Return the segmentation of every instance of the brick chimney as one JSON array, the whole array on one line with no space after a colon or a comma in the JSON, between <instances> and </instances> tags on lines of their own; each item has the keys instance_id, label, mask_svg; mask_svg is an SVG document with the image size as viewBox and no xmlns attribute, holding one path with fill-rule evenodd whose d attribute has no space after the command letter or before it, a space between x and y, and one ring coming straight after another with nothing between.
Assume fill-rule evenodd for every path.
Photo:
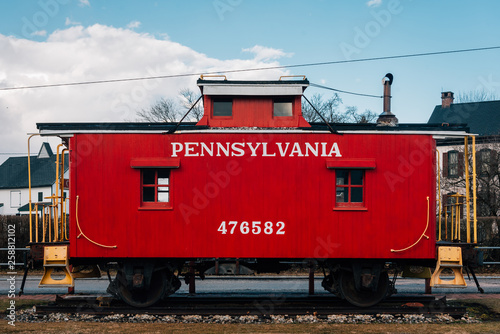
<instances>
[{"instance_id":1,"label":"brick chimney","mask_svg":"<svg viewBox=\"0 0 500 334\"><path fill-rule=\"evenodd\" d=\"M451 104L453 103L454 97L454 93L450 91L446 92L442 92L441 94L442 102L442 108L450 108Z\"/></svg>"}]
</instances>

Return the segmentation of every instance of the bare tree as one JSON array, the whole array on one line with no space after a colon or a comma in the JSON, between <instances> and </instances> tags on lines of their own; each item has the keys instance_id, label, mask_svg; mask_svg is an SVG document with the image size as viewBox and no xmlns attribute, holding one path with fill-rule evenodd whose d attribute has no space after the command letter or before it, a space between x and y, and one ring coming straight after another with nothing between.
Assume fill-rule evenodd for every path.
<instances>
[{"instance_id":1,"label":"bare tree","mask_svg":"<svg viewBox=\"0 0 500 334\"><path fill-rule=\"evenodd\" d=\"M322 120L320 116L315 112L314 107L326 120L328 122L340 122L341 117L338 111L338 107L343 102L336 92L333 96L326 100L324 100L323 95L319 94L315 94L309 99L314 108L310 104L306 101L302 101L302 113L304 118L309 122L321 122Z\"/></svg>"},{"instance_id":2,"label":"bare tree","mask_svg":"<svg viewBox=\"0 0 500 334\"><path fill-rule=\"evenodd\" d=\"M465 92L460 92L456 95L455 100L456 103L463 103L476 102L489 101L498 100L499 96L493 91L488 91L484 89L476 89L478 90L473 90Z\"/></svg>"},{"instance_id":3,"label":"bare tree","mask_svg":"<svg viewBox=\"0 0 500 334\"><path fill-rule=\"evenodd\" d=\"M194 105L201 95L202 94L196 93L188 88L185 88L179 91L181 104L186 110L186 112ZM203 117L204 112L203 105L202 101L199 101L193 108L190 113L191 117L198 121Z\"/></svg>"},{"instance_id":4,"label":"bare tree","mask_svg":"<svg viewBox=\"0 0 500 334\"><path fill-rule=\"evenodd\" d=\"M175 122L179 117L179 113L176 104L173 99L168 99L162 98L159 100L148 109L144 109L137 112L137 115L141 121L151 122L155 123L166 122Z\"/></svg>"},{"instance_id":5,"label":"bare tree","mask_svg":"<svg viewBox=\"0 0 500 334\"><path fill-rule=\"evenodd\" d=\"M331 98L325 100L321 94L315 94L309 99L314 108L311 106L307 101L303 101L302 106L302 113L305 119L309 122L321 122L323 121L316 111L315 112L314 107L324 118L329 123L374 123L379 116L370 110L366 110L362 113L358 113L358 108L354 106L347 106L345 112L340 112L339 108L342 101L338 94L334 94Z\"/></svg>"},{"instance_id":6,"label":"bare tree","mask_svg":"<svg viewBox=\"0 0 500 334\"><path fill-rule=\"evenodd\" d=\"M347 106L345 111L343 115L344 117L343 122L346 123L375 123L378 117L379 116L375 113L367 109L362 113L358 113L358 108L354 106Z\"/></svg>"}]
</instances>

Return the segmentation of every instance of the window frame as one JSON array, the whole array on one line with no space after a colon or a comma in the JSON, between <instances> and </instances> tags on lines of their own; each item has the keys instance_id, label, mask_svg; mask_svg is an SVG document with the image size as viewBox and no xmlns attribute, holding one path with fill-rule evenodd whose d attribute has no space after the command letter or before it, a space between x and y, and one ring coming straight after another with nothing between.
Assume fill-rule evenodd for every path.
<instances>
[{"instance_id":1,"label":"window frame","mask_svg":"<svg viewBox=\"0 0 500 334\"><path fill-rule=\"evenodd\" d=\"M366 210L365 202L366 190L366 169L346 168L339 169L335 169L335 184L334 195L335 201L334 210ZM344 188L348 190L348 202L337 202L337 188ZM352 188L362 189L362 202L352 202ZM361 184L357 185L352 183L352 172L359 171L362 173ZM348 173L348 180L347 184L337 184L338 172Z\"/></svg>"},{"instance_id":2,"label":"window frame","mask_svg":"<svg viewBox=\"0 0 500 334\"><path fill-rule=\"evenodd\" d=\"M155 168L140 168L140 203L139 210L167 210L173 208L172 199L172 173L171 168L153 167ZM155 201L144 201L144 187L149 188L154 188ZM159 202L158 199L159 188L166 187L168 188L168 202ZM144 184L144 172L152 170L154 171L154 184ZM158 183L158 174L160 170L168 172L168 184L166 185Z\"/></svg>"},{"instance_id":3,"label":"window frame","mask_svg":"<svg viewBox=\"0 0 500 334\"><path fill-rule=\"evenodd\" d=\"M43 202L43 192L38 192L38 202Z\"/></svg>"}]
</instances>

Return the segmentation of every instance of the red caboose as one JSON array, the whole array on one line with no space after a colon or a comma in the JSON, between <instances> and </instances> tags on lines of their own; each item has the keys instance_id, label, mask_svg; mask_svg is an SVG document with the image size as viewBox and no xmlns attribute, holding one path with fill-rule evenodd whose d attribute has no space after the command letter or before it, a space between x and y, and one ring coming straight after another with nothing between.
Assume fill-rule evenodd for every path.
<instances>
[{"instance_id":1,"label":"red caboose","mask_svg":"<svg viewBox=\"0 0 500 334\"><path fill-rule=\"evenodd\" d=\"M396 266L408 264L430 266L436 263L436 170L435 137L468 136L463 127L431 127L419 125L378 126L374 124L337 125L332 134L332 124L309 124L302 116L301 97L308 84L307 80L253 82L199 79L198 83L204 98L204 116L198 123L163 124L137 123L37 123L40 134L61 136L69 149L70 163L69 264L98 264L105 269L111 261L119 264L119 273L108 289L133 306L147 306L176 291L186 262L196 261L200 270L218 259L236 259L258 270L279 269L284 262L309 261L329 271L323 282L324 288L358 305L374 305L390 293L392 288L387 275L387 263Z\"/></svg>"}]
</instances>

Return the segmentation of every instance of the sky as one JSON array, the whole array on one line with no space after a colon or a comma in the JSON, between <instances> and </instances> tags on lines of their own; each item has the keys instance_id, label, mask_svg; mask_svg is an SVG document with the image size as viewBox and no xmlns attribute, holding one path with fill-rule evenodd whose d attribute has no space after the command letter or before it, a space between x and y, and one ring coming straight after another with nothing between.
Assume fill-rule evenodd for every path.
<instances>
[{"instance_id":1,"label":"sky","mask_svg":"<svg viewBox=\"0 0 500 334\"><path fill-rule=\"evenodd\" d=\"M281 75L305 75L310 82L345 91L382 96L382 78L389 72L395 76L392 91L392 111L402 123L426 123L434 107L440 103L441 91L466 92L480 89L500 96L500 49L484 51L370 61L358 61L370 58L500 46L500 1L362 0L357 1L311 0L205 0L166 1L94 0L40 0L8 1L0 1L0 163L13 154L27 154L27 134L36 132L36 122L99 122L136 120L138 111L146 109L160 98L176 98L183 87L197 90L196 81L201 73L330 62L335 64L228 73L228 80L276 80ZM356 106L361 113L368 109L378 114L382 112L382 99L342 93L341 112L348 106ZM17 87L171 75L190 74L195 75L160 79L57 87L5 90ZM322 94L326 97L332 96L330 91L309 86L304 95ZM34 139L32 151L39 150L41 139Z\"/></svg>"}]
</instances>

